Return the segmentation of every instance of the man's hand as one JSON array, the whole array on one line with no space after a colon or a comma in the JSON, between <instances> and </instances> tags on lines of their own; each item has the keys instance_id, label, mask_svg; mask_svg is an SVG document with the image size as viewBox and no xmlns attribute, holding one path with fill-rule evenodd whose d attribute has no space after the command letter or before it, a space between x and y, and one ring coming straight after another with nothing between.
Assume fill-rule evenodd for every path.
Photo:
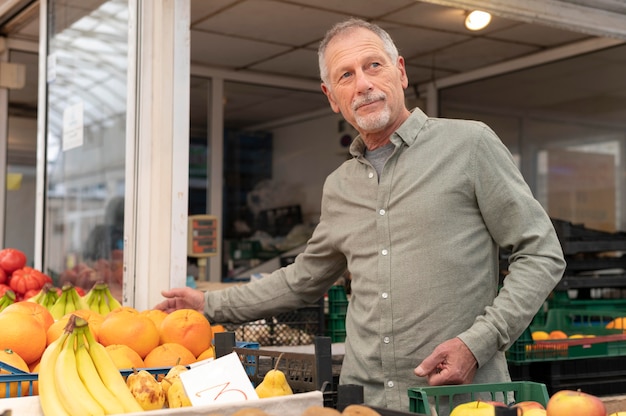
<instances>
[{"instance_id":1,"label":"man's hand","mask_svg":"<svg viewBox=\"0 0 626 416\"><path fill-rule=\"evenodd\" d=\"M436 347L434 351L415 368L414 373L420 377L426 377L429 385L470 384L473 379L477 369L477 362L474 356L467 346L458 338L454 338L444 342Z\"/></svg>"},{"instance_id":2,"label":"man's hand","mask_svg":"<svg viewBox=\"0 0 626 416\"><path fill-rule=\"evenodd\" d=\"M162 310L168 313L178 309L194 309L204 314L204 305L205 301L203 292L189 287L183 287L181 288L175 288L168 290L163 290L161 293L166 299L153 307L156 309Z\"/></svg>"}]
</instances>

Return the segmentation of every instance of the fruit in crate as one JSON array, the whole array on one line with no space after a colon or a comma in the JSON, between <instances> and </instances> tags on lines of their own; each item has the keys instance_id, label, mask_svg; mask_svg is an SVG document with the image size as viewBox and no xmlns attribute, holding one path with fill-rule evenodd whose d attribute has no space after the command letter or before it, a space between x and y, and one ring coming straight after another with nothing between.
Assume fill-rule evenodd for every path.
<instances>
[{"instance_id":1,"label":"fruit in crate","mask_svg":"<svg viewBox=\"0 0 626 416\"><path fill-rule=\"evenodd\" d=\"M477 400L460 404L454 407L454 408L450 414L450 416L493 416L495 412L495 406L485 401Z\"/></svg>"},{"instance_id":2,"label":"fruit in crate","mask_svg":"<svg viewBox=\"0 0 626 416\"><path fill-rule=\"evenodd\" d=\"M83 297L89 309L99 313L102 315L106 315L113 310L120 308L122 306L118 300L114 298L107 283L103 281L97 281L92 287Z\"/></svg>"},{"instance_id":3,"label":"fruit in crate","mask_svg":"<svg viewBox=\"0 0 626 416\"><path fill-rule=\"evenodd\" d=\"M199 311L192 309L180 309L170 313L163 319L159 328L160 338L160 343L177 343L186 347L196 357L211 346L212 338L213 337L210 323L206 317Z\"/></svg>"},{"instance_id":4,"label":"fruit in crate","mask_svg":"<svg viewBox=\"0 0 626 416\"><path fill-rule=\"evenodd\" d=\"M10 289L7 289L0 297L0 312L1 312L8 306L16 302L16 295L14 291Z\"/></svg>"},{"instance_id":5,"label":"fruit in crate","mask_svg":"<svg viewBox=\"0 0 626 416\"><path fill-rule=\"evenodd\" d=\"M134 368L144 368L145 364L142 358L132 349L126 345L120 344L113 344L105 347L107 352L112 359L118 369L122 370L124 369L128 370Z\"/></svg>"},{"instance_id":6,"label":"fruit in crate","mask_svg":"<svg viewBox=\"0 0 626 416\"><path fill-rule=\"evenodd\" d=\"M25 253L20 250L13 248L5 248L0 251L0 267L7 275L11 275L15 271L22 268L26 265L27 259Z\"/></svg>"},{"instance_id":7,"label":"fruit in crate","mask_svg":"<svg viewBox=\"0 0 626 416\"><path fill-rule=\"evenodd\" d=\"M0 362L2 362L20 370L28 372L29 368L26 362L16 353L10 349L0 350ZM2 382L0 385L0 398L13 397L18 397L19 382ZM27 393L28 386L28 382L21 382L21 390L23 396L26 391ZM12 374L12 372L6 369L0 368L0 375L7 374Z\"/></svg>"},{"instance_id":8,"label":"fruit in crate","mask_svg":"<svg viewBox=\"0 0 626 416\"><path fill-rule=\"evenodd\" d=\"M547 416L547 411L544 409L538 409L532 408L534 409L525 410L519 415L526 416Z\"/></svg>"},{"instance_id":9,"label":"fruit in crate","mask_svg":"<svg viewBox=\"0 0 626 416\"><path fill-rule=\"evenodd\" d=\"M62 334L66 325L67 325L69 319L72 315L76 315L88 321L89 328L96 340L98 340L98 333L100 325L104 318L97 313L87 309L80 309L67 314L54 322L47 330L47 343L48 345Z\"/></svg>"},{"instance_id":10,"label":"fruit in crate","mask_svg":"<svg viewBox=\"0 0 626 416\"><path fill-rule=\"evenodd\" d=\"M46 283L40 290L37 294L28 299L29 302L37 303L43 306L47 309L50 310L56 301L58 299L59 295L56 288L50 283Z\"/></svg>"},{"instance_id":11,"label":"fruit in crate","mask_svg":"<svg viewBox=\"0 0 626 416\"><path fill-rule=\"evenodd\" d=\"M121 374L106 353L103 346L97 343L88 329L88 324L86 320L76 315L71 315L63 333L46 348L40 362L38 381L40 401L44 415L67 415L74 416L91 414L96 415L137 412L142 410L127 388Z\"/></svg>"},{"instance_id":12,"label":"fruit in crate","mask_svg":"<svg viewBox=\"0 0 626 416\"><path fill-rule=\"evenodd\" d=\"M8 312L5 310L0 313L0 350L10 349L19 355L27 364L31 364L39 359L46 347L46 331L42 322L36 315L13 310Z\"/></svg>"},{"instance_id":13,"label":"fruit in crate","mask_svg":"<svg viewBox=\"0 0 626 416\"><path fill-rule=\"evenodd\" d=\"M269 370L264 377L262 382L255 388L255 390L259 398L265 398L289 395L294 394L288 382L284 373L278 369L278 365L282 357L282 353L278 358L273 369Z\"/></svg>"},{"instance_id":14,"label":"fruit in crate","mask_svg":"<svg viewBox=\"0 0 626 416\"><path fill-rule=\"evenodd\" d=\"M545 408L540 402L529 400L525 401L522 401L515 404L512 407L518 408L523 410L524 414L532 409L536 409L545 410Z\"/></svg>"},{"instance_id":15,"label":"fruit in crate","mask_svg":"<svg viewBox=\"0 0 626 416\"><path fill-rule=\"evenodd\" d=\"M347 416L382 416L378 412L366 406L357 404L353 404L348 406L343 410L342 415Z\"/></svg>"},{"instance_id":16,"label":"fruit in crate","mask_svg":"<svg viewBox=\"0 0 626 416\"><path fill-rule=\"evenodd\" d=\"M192 404L185 390L182 382L180 378L175 378L172 383L169 387L167 391L167 407L172 408L190 407ZM168 382L167 378L162 381L162 384Z\"/></svg>"},{"instance_id":17,"label":"fruit in crate","mask_svg":"<svg viewBox=\"0 0 626 416\"><path fill-rule=\"evenodd\" d=\"M161 382L164 390L167 394L169 389L175 380L180 380L180 373L187 371L189 370L185 365L177 364L170 368L170 369L166 374Z\"/></svg>"},{"instance_id":18,"label":"fruit in crate","mask_svg":"<svg viewBox=\"0 0 626 416\"><path fill-rule=\"evenodd\" d=\"M547 404L546 408L548 416L607 416L606 408L603 402L596 396L579 391L569 390L560 390L553 394L550 398Z\"/></svg>"},{"instance_id":19,"label":"fruit in crate","mask_svg":"<svg viewBox=\"0 0 626 416\"><path fill-rule=\"evenodd\" d=\"M114 344L120 344L127 345L138 353L143 360L149 352L159 345L159 332L153 321L146 316L139 313L139 311L129 306L123 306L108 313L101 324L98 332L99 342L106 346Z\"/></svg>"},{"instance_id":20,"label":"fruit in crate","mask_svg":"<svg viewBox=\"0 0 626 416\"><path fill-rule=\"evenodd\" d=\"M76 287L69 283L65 283L61 289L61 294L50 310L51 313L55 319L59 319L68 314L81 309L89 309L86 303L80 295Z\"/></svg>"},{"instance_id":21,"label":"fruit in crate","mask_svg":"<svg viewBox=\"0 0 626 416\"><path fill-rule=\"evenodd\" d=\"M606 328L609 329L622 329L622 330L626 329L626 317L618 317L606 324Z\"/></svg>"},{"instance_id":22,"label":"fruit in crate","mask_svg":"<svg viewBox=\"0 0 626 416\"><path fill-rule=\"evenodd\" d=\"M144 410L154 410L161 409L165 406L166 396L161 384L151 373L145 370L141 370L137 371L136 368L132 373L128 375L126 383L130 392Z\"/></svg>"}]
</instances>

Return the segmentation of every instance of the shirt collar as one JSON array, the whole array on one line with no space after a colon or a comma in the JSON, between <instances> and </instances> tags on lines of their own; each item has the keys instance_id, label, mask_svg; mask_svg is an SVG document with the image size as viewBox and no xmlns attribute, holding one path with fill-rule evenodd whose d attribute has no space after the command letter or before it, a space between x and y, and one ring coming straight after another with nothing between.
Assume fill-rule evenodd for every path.
<instances>
[{"instance_id":1,"label":"shirt collar","mask_svg":"<svg viewBox=\"0 0 626 416\"><path fill-rule=\"evenodd\" d=\"M426 115L422 110L416 107L412 110L410 115L405 121L392 135L390 139L397 147L403 143L410 147L416 140L419 132L424 125L428 117ZM350 154L355 157L362 156L365 152L366 148L365 144L360 135L358 135L353 141L350 147Z\"/></svg>"}]
</instances>

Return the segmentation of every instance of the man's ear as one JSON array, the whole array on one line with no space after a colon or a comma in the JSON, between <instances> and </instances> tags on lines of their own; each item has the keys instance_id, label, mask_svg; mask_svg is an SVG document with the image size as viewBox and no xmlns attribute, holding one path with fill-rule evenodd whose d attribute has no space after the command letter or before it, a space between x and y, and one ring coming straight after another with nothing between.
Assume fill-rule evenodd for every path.
<instances>
[{"instance_id":1,"label":"man's ear","mask_svg":"<svg viewBox=\"0 0 626 416\"><path fill-rule=\"evenodd\" d=\"M408 86L408 77L406 71L405 62L403 57L399 55L397 63L397 66L401 74L401 77L403 89L406 89Z\"/></svg>"},{"instance_id":2,"label":"man's ear","mask_svg":"<svg viewBox=\"0 0 626 416\"><path fill-rule=\"evenodd\" d=\"M323 92L326 96L330 104L331 108L335 113L339 113L340 111L339 107L334 99L330 90L324 83L321 83L321 88Z\"/></svg>"}]
</instances>

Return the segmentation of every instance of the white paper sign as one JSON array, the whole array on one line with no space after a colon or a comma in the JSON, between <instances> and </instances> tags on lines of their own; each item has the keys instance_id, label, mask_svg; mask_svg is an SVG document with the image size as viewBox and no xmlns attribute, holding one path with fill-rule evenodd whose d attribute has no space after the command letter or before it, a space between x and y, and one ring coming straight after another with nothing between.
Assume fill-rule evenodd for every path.
<instances>
[{"instance_id":1,"label":"white paper sign","mask_svg":"<svg viewBox=\"0 0 626 416\"><path fill-rule=\"evenodd\" d=\"M193 406L198 406L219 403L236 402L259 399L237 353L233 352L222 357L191 368L187 371L181 373L180 377L186 392Z\"/></svg>"},{"instance_id":2,"label":"white paper sign","mask_svg":"<svg viewBox=\"0 0 626 416\"><path fill-rule=\"evenodd\" d=\"M83 142L83 102L78 103L65 108L63 115L63 125L62 148L65 151L77 147L82 146Z\"/></svg>"}]
</instances>

